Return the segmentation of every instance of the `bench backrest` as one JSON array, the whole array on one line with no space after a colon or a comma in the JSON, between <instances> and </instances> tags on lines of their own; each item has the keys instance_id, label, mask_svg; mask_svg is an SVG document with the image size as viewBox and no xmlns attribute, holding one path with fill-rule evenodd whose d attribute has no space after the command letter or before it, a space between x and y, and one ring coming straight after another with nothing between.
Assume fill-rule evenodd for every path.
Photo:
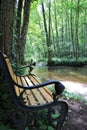
<instances>
[{"instance_id":1,"label":"bench backrest","mask_svg":"<svg viewBox=\"0 0 87 130\"><path fill-rule=\"evenodd\" d=\"M36 84L42 83L38 80L40 79L37 79L35 75L31 74L33 75L20 76L16 75L13 71L13 69L10 62L9 58L4 54L1 51L0 54L0 66L2 69L4 73L5 77L8 82L9 89L14 102L18 107L20 103L20 107L21 105L23 109L23 104L27 103L26 104L29 108L30 106L30 110L32 108L31 105L36 105L34 106L38 105L39 102L39 105L45 104L49 103L48 104L53 101L53 97L52 92L50 92L47 88L43 86L42 88L38 88L31 90L25 90L24 88L20 88L15 84L16 83L24 87L25 86L29 88L29 86L38 85ZM14 83L14 81L16 82ZM26 103L25 101L26 99Z\"/></svg>"},{"instance_id":2,"label":"bench backrest","mask_svg":"<svg viewBox=\"0 0 87 130\"><path fill-rule=\"evenodd\" d=\"M12 68L9 58L8 59L7 55L3 54L0 50L0 67L3 73L8 84L9 90L14 102L16 105L20 103L19 102L14 89L15 89L14 86L13 78L14 80L13 76L15 75ZM15 101L14 99L15 97Z\"/></svg>"},{"instance_id":3,"label":"bench backrest","mask_svg":"<svg viewBox=\"0 0 87 130\"><path fill-rule=\"evenodd\" d=\"M0 67L2 70L4 74L6 79L8 82L9 83L13 82L12 81L12 79L10 71L9 70L11 69L8 69L8 63L6 62L9 62L10 63L7 56L5 55L0 51Z\"/></svg>"}]
</instances>

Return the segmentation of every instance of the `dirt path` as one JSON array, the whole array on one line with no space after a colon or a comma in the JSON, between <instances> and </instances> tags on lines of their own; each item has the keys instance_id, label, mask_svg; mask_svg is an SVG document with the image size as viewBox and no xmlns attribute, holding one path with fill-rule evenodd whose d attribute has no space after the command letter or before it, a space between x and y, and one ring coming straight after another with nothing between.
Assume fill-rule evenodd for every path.
<instances>
[{"instance_id":1,"label":"dirt path","mask_svg":"<svg viewBox=\"0 0 87 130\"><path fill-rule=\"evenodd\" d=\"M80 83L69 81L63 81L62 83L65 85L66 89L70 92L78 93L84 96L84 97L87 101L87 84Z\"/></svg>"},{"instance_id":2,"label":"dirt path","mask_svg":"<svg viewBox=\"0 0 87 130\"><path fill-rule=\"evenodd\" d=\"M69 111L68 109L68 114L67 118L66 123L62 130L87 130L87 104L85 102L81 102L72 100L66 100L67 104L68 102ZM78 93L84 96L84 97L87 101L87 84L84 84L75 82L67 81L65 81L61 82L65 85L66 89L70 92Z\"/></svg>"},{"instance_id":3,"label":"dirt path","mask_svg":"<svg viewBox=\"0 0 87 130\"><path fill-rule=\"evenodd\" d=\"M65 125L64 126L62 130L87 130L87 104L80 102L78 102L69 100L65 102L69 103L68 104L69 110L68 109L68 114Z\"/></svg>"}]
</instances>

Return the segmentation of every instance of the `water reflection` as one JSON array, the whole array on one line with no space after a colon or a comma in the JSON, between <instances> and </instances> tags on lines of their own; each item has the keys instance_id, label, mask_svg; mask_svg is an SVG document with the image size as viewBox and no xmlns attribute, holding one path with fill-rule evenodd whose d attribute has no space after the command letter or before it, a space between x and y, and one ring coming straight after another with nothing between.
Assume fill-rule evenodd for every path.
<instances>
[{"instance_id":1,"label":"water reflection","mask_svg":"<svg viewBox=\"0 0 87 130\"><path fill-rule=\"evenodd\" d=\"M38 77L42 78L40 79L44 81L45 80L53 79L65 81L74 81L75 83L75 81L80 83L84 83L87 84L87 68L85 67L81 67L77 68L73 67L58 67L60 66L56 67L43 67L35 66L33 72L38 75Z\"/></svg>"}]
</instances>

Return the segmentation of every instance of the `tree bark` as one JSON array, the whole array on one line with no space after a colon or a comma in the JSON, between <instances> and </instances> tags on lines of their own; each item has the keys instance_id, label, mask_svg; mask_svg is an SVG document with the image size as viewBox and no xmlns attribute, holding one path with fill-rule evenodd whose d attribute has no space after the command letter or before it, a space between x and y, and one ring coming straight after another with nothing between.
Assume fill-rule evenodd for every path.
<instances>
[{"instance_id":1,"label":"tree bark","mask_svg":"<svg viewBox=\"0 0 87 130\"><path fill-rule=\"evenodd\" d=\"M78 33L79 21L79 10L80 0L78 0L77 3L76 16L76 62L77 62L79 55L79 38Z\"/></svg>"},{"instance_id":2,"label":"tree bark","mask_svg":"<svg viewBox=\"0 0 87 130\"><path fill-rule=\"evenodd\" d=\"M0 45L1 43L0 48L1 50L9 55L11 54L11 46L13 38L13 27L14 13L15 0L8 0L4 1L0 1L1 5L0 6L0 12L1 10L0 15Z\"/></svg>"},{"instance_id":3,"label":"tree bark","mask_svg":"<svg viewBox=\"0 0 87 130\"><path fill-rule=\"evenodd\" d=\"M17 20L16 28L18 28L16 33L18 37L17 42L16 48L17 60L17 64L24 64L24 57L25 47L27 35L28 28L29 22L29 18L30 10L31 0L24 0L24 10L21 9L23 9L23 1L19 0L18 6L18 10L17 17L18 15ZM23 25L21 22L22 16L21 18L22 10L23 12Z\"/></svg>"},{"instance_id":4,"label":"tree bark","mask_svg":"<svg viewBox=\"0 0 87 130\"><path fill-rule=\"evenodd\" d=\"M16 55L16 61L19 65L20 59L20 49L19 49L21 45L20 41L21 35L21 25L22 13L23 3L24 1L23 0L19 0L18 3L17 15L16 22L16 33L15 31L16 35L16 43L15 47Z\"/></svg>"},{"instance_id":5,"label":"tree bark","mask_svg":"<svg viewBox=\"0 0 87 130\"><path fill-rule=\"evenodd\" d=\"M58 27L57 16L56 5L56 1L54 0L54 13L55 25L56 34L56 38L55 51L55 52L58 57L59 52L60 53L59 40Z\"/></svg>"},{"instance_id":6,"label":"tree bark","mask_svg":"<svg viewBox=\"0 0 87 130\"><path fill-rule=\"evenodd\" d=\"M45 13L44 4L42 2L42 11L43 15L44 27L45 32L46 36L46 43L48 47L48 41L49 37L48 39L48 33L46 21Z\"/></svg>"},{"instance_id":7,"label":"tree bark","mask_svg":"<svg viewBox=\"0 0 87 130\"><path fill-rule=\"evenodd\" d=\"M73 57L75 57L75 53L74 40L74 34L73 29L74 31L73 26L73 13L72 8L70 13L71 25L71 38L73 50ZM71 0L71 5L73 1L74 0Z\"/></svg>"}]
</instances>

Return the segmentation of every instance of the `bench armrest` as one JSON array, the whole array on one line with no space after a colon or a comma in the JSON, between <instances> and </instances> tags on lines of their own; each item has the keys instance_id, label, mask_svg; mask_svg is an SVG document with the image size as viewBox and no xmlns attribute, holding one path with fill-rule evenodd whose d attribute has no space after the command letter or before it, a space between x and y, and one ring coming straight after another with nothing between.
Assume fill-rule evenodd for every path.
<instances>
[{"instance_id":1,"label":"bench armrest","mask_svg":"<svg viewBox=\"0 0 87 130\"><path fill-rule=\"evenodd\" d=\"M26 90L28 90L29 88L29 90L42 87L49 85L54 84L55 86L54 85L56 93L54 94L58 95L62 93L65 88L63 84L61 82L54 80L49 80L49 81L38 84L33 86L28 86L30 87L26 86L22 86L13 81L16 86L17 87L22 88Z\"/></svg>"},{"instance_id":2,"label":"bench armrest","mask_svg":"<svg viewBox=\"0 0 87 130\"><path fill-rule=\"evenodd\" d=\"M29 72L28 70L29 74L33 69L33 68L32 64L28 64L28 65L19 66L18 68L18 66L14 66L15 69L18 70L26 68L29 68Z\"/></svg>"}]
</instances>

